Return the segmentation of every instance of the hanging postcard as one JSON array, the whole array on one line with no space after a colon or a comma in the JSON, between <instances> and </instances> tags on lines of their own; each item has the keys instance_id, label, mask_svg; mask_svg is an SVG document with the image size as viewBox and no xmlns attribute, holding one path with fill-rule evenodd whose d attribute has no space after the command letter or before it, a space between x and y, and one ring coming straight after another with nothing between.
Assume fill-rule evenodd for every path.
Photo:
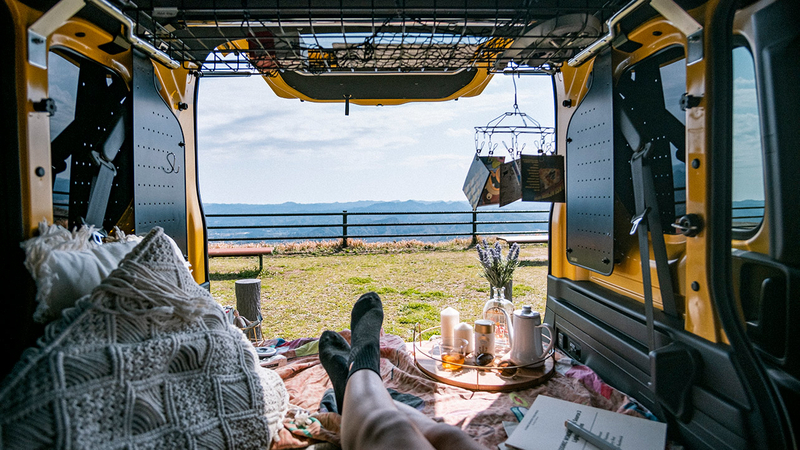
<instances>
[{"instance_id":1,"label":"hanging postcard","mask_svg":"<svg viewBox=\"0 0 800 450\"><path fill-rule=\"evenodd\" d=\"M505 157L486 156L481 158L485 164L490 173L486 183L478 206L482 206L494 204L499 204L500 198L500 185L499 170L504 161Z\"/></svg>"},{"instance_id":2,"label":"hanging postcard","mask_svg":"<svg viewBox=\"0 0 800 450\"><path fill-rule=\"evenodd\" d=\"M519 160L512 160L501 165L499 171L500 177L500 183L499 206L501 207L514 202L522 198L521 179L521 175L519 165Z\"/></svg>"},{"instance_id":3,"label":"hanging postcard","mask_svg":"<svg viewBox=\"0 0 800 450\"><path fill-rule=\"evenodd\" d=\"M523 201L555 202L564 203L565 199L564 160L563 155L522 155L520 159L521 163L521 185Z\"/></svg>"},{"instance_id":4,"label":"hanging postcard","mask_svg":"<svg viewBox=\"0 0 800 450\"><path fill-rule=\"evenodd\" d=\"M500 192L499 167L504 162L504 157L497 157L489 156L483 157L476 154L468 172L463 188L465 194L473 209L482 206L499 203Z\"/></svg>"},{"instance_id":5,"label":"hanging postcard","mask_svg":"<svg viewBox=\"0 0 800 450\"><path fill-rule=\"evenodd\" d=\"M477 154L475 154L471 164L463 187L463 191L473 209L477 208L488 177L490 172Z\"/></svg>"}]
</instances>

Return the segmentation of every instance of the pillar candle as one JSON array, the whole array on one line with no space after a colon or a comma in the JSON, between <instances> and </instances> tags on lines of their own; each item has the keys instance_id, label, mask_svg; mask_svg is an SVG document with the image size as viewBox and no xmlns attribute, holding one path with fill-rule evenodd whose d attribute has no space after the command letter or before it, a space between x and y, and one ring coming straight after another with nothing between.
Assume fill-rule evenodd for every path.
<instances>
[{"instance_id":1,"label":"pillar candle","mask_svg":"<svg viewBox=\"0 0 800 450\"><path fill-rule=\"evenodd\" d=\"M441 311L441 335L444 340L452 339L455 326L459 323L459 315L458 311L451 307L448 307Z\"/></svg>"},{"instance_id":2,"label":"pillar candle","mask_svg":"<svg viewBox=\"0 0 800 450\"><path fill-rule=\"evenodd\" d=\"M467 346L466 353L468 354L474 352L474 332L473 328L470 324L462 322L457 325L454 329L454 338L459 338L463 339L467 341Z\"/></svg>"}]
</instances>

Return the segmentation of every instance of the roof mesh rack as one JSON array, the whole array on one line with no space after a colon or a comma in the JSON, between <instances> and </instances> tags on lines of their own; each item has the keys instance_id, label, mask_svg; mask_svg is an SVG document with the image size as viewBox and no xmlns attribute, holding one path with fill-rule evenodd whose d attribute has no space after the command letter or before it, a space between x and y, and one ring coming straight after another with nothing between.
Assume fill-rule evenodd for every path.
<instances>
[{"instance_id":1,"label":"roof mesh rack","mask_svg":"<svg viewBox=\"0 0 800 450\"><path fill-rule=\"evenodd\" d=\"M440 0L421 6L414 6L408 1L313 1L290 1L272 2L274 7L247 7L248 1L200 0L191 2L162 1L145 7L127 3L123 10L136 24L136 34L184 65L210 75L275 75L283 71L296 71L314 74L357 72L442 72L470 69L502 70L510 62L551 72L604 33L603 24L623 3L615 0L584 0L579 7L570 1L454 1Z\"/></svg>"}]
</instances>

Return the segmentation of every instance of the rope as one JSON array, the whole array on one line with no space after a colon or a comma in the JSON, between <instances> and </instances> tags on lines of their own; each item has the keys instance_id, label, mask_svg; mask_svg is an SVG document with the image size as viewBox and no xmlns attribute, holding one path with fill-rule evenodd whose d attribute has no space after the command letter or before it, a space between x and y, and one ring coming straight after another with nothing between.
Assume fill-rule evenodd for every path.
<instances>
[{"instance_id":1,"label":"rope","mask_svg":"<svg viewBox=\"0 0 800 450\"><path fill-rule=\"evenodd\" d=\"M184 322L188 322L196 318L212 307L207 298L190 296L181 287L176 285L174 280L163 274L149 269L145 266L135 261L129 260L109 275L96 290L104 293L104 300L93 304L94 308L110 314L120 314L131 318L145 314L152 315L154 320L176 317Z\"/></svg>"}]
</instances>

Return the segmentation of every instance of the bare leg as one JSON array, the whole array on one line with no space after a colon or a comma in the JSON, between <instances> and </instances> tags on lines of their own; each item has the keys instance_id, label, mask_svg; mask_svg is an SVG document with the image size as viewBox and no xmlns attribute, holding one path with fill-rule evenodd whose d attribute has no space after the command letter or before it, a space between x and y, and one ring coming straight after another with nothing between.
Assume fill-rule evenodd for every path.
<instances>
[{"instance_id":1,"label":"bare leg","mask_svg":"<svg viewBox=\"0 0 800 450\"><path fill-rule=\"evenodd\" d=\"M395 402L396 408L408 417L420 431L427 440L438 450L484 450L486 448L476 442L462 430L454 426L448 424L435 421L409 405L399 402Z\"/></svg>"},{"instance_id":2,"label":"bare leg","mask_svg":"<svg viewBox=\"0 0 800 450\"><path fill-rule=\"evenodd\" d=\"M426 450L445 449L476 449L480 447L458 428L435 422L412 408L404 413L387 392L380 375L379 335L383 317L382 305L378 296L372 292L362 296L356 303L351 314L352 347L337 333L325 331L320 338L320 360L331 378L337 398L337 405L342 415L341 435L343 448L347 450L376 449Z\"/></svg>"},{"instance_id":3,"label":"bare leg","mask_svg":"<svg viewBox=\"0 0 800 450\"><path fill-rule=\"evenodd\" d=\"M342 420L342 440L343 448L348 450L373 449L433 450L434 448L407 415L399 413L394 401L388 393L380 377L372 370L360 370L350 375L345 392Z\"/></svg>"}]
</instances>

